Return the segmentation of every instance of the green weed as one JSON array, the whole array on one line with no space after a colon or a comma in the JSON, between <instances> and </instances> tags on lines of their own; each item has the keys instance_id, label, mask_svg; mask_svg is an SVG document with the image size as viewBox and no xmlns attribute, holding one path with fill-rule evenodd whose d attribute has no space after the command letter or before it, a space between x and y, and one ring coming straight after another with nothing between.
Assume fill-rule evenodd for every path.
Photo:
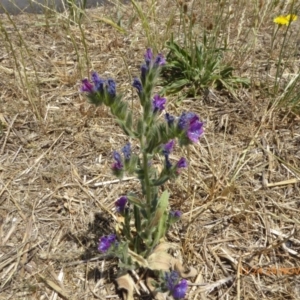
<instances>
[{"instance_id":1,"label":"green weed","mask_svg":"<svg viewBox=\"0 0 300 300\"><path fill-rule=\"evenodd\" d=\"M165 86L164 91L165 94L172 94L184 90L184 93L189 96L195 96L205 89L211 87L219 89L224 88L228 89L229 91L237 87L241 84L248 85L249 83L248 79L244 78L236 77L233 74L234 68L227 64L223 60L223 54L226 48L209 48L206 36L205 34L201 44L196 42L188 49L175 42L173 38L167 43L167 47L169 50L167 57L167 64L163 71L163 85Z\"/></svg>"},{"instance_id":2,"label":"green weed","mask_svg":"<svg viewBox=\"0 0 300 300\"><path fill-rule=\"evenodd\" d=\"M298 72L291 72L297 64L296 58L298 54L298 48L293 46L294 39L299 33L299 29L294 29L294 23L298 18L297 13L299 12L300 6L296 5L296 1L291 1L287 7L288 14L277 15L273 20L275 26L274 26L271 43L270 57L268 61L268 67L277 47L278 50L278 56L275 60L276 67L276 71L273 85L270 85L269 92L273 97L272 106L273 108L285 108L291 111L298 112L300 111L300 98L298 94L300 78Z\"/></svg>"}]
</instances>

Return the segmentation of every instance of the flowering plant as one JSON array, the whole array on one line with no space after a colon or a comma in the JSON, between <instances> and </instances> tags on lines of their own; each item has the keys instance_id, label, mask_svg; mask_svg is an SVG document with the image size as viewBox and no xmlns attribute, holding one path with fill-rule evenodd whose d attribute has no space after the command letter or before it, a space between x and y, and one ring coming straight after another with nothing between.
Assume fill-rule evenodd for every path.
<instances>
[{"instance_id":1,"label":"flowering plant","mask_svg":"<svg viewBox=\"0 0 300 300\"><path fill-rule=\"evenodd\" d=\"M85 92L90 102L98 106L103 104L110 108L112 114L128 137L139 142L140 154L134 153L131 148L131 143L127 143L120 151L114 151L112 155L113 159L112 170L115 175L121 179L125 172L129 174L135 174L141 183L143 197L131 193L121 196L115 203L116 211L121 217L122 221L116 233L100 238L98 249L102 253L106 252L114 255L120 259L119 267L123 270L131 270L138 267L156 272L158 280L153 290L167 291L176 299L184 297L187 287L187 282L178 278L191 276L193 272L188 274L184 272L182 266L167 251L175 246L164 242L166 232L172 224L179 220L181 216L181 211L173 211L169 209L169 194L167 190L160 194L159 187L167 181L178 176L181 168L187 168L187 160L183 157L174 164L170 159L170 153L174 150L176 138L180 146L185 146L197 142L203 133L203 124L195 113L189 112L184 112L177 118L165 112L164 118L160 117L166 106L166 99L158 94L152 94L161 69L165 62L163 55L159 53L155 58L150 48L146 50L145 62L141 67L141 79L135 78L132 85L136 89L143 112L140 118L133 120L133 114L116 90L116 82L112 79L104 80L94 71L91 76L91 82L87 79L82 80L81 91ZM158 154L164 157L164 166L160 172L155 169L151 162ZM122 288L124 288L124 281L130 282L126 274L122 276ZM129 294L131 288L126 288Z\"/></svg>"},{"instance_id":2,"label":"flowering plant","mask_svg":"<svg viewBox=\"0 0 300 300\"><path fill-rule=\"evenodd\" d=\"M288 14L286 15L280 15L274 18L273 22L278 25L274 27L271 42L270 56L269 60L267 64L269 65L271 57L273 60L273 53L274 45L279 44L280 46L280 50L278 58L278 62L276 64L275 85L274 83L273 93L277 95L277 93L282 81L284 71L286 67L285 64L288 62L283 63L284 59L283 58L288 58L289 54L285 57L286 53L286 46L290 36L286 33L290 32L292 35L291 27L292 27L291 23L297 21L298 17L296 14ZM294 90L294 85L292 82L296 83L298 80L293 79L287 86L284 93L283 93L278 102L278 103L282 104L287 103L293 107L295 103L293 98L294 97L290 98L290 91ZM283 30L284 26L285 28L283 34L283 39L279 43L275 43L276 39L278 33ZM290 10L292 13L293 9L293 2ZM298 79L298 76L294 77ZM269 71L271 69L268 67Z\"/></svg>"}]
</instances>

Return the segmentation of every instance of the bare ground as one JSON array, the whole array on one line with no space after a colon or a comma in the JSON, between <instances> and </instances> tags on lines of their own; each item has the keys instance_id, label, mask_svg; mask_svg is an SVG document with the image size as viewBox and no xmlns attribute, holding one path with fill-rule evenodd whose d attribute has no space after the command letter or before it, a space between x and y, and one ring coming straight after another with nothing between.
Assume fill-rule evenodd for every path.
<instances>
[{"instance_id":1,"label":"bare ground","mask_svg":"<svg viewBox=\"0 0 300 300\"><path fill-rule=\"evenodd\" d=\"M105 107L93 108L79 92L80 79L87 76L90 70L96 70L103 76L117 78L118 88L132 104L138 115L139 108L130 84L132 76L138 75L147 40L139 20L128 5L118 9L108 7L88 11L82 30L77 26L67 26L64 16L48 16L49 26L45 22L45 17L25 14L12 17L15 27L4 14L1 19L2 37L0 48L0 240L0 299L120 299L121 295L116 289L114 282L117 272L117 261L101 257L96 248L99 237L115 229L114 202L120 194L139 189L138 182L130 178L120 182L113 177L110 170L112 150L121 148L127 140ZM171 206L184 212L182 220L168 235L168 240L180 244L180 256L185 266L195 266L199 275L191 280L187 299L300 299L299 263L300 251L299 215L300 117L285 111L272 109L272 99L265 91L268 75L264 68L268 55L273 22L262 23L256 37L250 29L255 21L251 16L253 7L237 4L226 31L233 50L227 57L242 75L252 79L252 87L237 89L235 97L228 93L211 90L208 95L177 102L176 97L169 97L167 110L177 116L184 110L195 111L206 122L205 134L200 143L190 147L189 151L177 149L172 159L176 160L183 155L188 156L189 168L177 181L166 185L171 193ZM157 17L151 24L161 46L164 41L165 16L174 12L174 29L179 24L175 3L165 2L159 5ZM98 16L111 16L117 18L121 11L128 32L123 34L102 22L96 22ZM206 13L200 12L197 20L200 25L208 24L209 6ZM149 295L139 295L136 299L150 299ZM245 14L241 20L237 20L238 11ZM299 66L299 59L296 55L294 67ZM86 45L82 44L82 31L85 35ZM244 27L239 34L239 25ZM275 58L279 50L275 47ZM271 69L276 63L271 61Z\"/></svg>"}]
</instances>

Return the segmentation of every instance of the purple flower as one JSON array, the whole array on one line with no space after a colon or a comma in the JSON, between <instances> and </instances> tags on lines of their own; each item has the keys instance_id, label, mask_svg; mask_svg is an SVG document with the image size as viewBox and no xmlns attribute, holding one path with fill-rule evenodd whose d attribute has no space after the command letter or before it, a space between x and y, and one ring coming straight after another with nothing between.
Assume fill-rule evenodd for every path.
<instances>
[{"instance_id":1,"label":"purple flower","mask_svg":"<svg viewBox=\"0 0 300 300\"><path fill-rule=\"evenodd\" d=\"M175 118L168 113L166 113L165 116L166 121L167 121L169 126L171 126L174 122Z\"/></svg>"},{"instance_id":2,"label":"purple flower","mask_svg":"<svg viewBox=\"0 0 300 300\"><path fill-rule=\"evenodd\" d=\"M154 64L157 66L162 66L166 64L166 61L162 54L160 54L162 53L158 54L155 60Z\"/></svg>"},{"instance_id":3,"label":"purple flower","mask_svg":"<svg viewBox=\"0 0 300 300\"><path fill-rule=\"evenodd\" d=\"M190 120L190 122L189 127L187 131L187 135L190 140L195 143L198 142L199 139L204 132L203 127L204 123L199 121L199 118L196 116Z\"/></svg>"},{"instance_id":4,"label":"purple flower","mask_svg":"<svg viewBox=\"0 0 300 300\"><path fill-rule=\"evenodd\" d=\"M147 66L150 66L150 64L153 58L153 53L151 49L149 47L146 51L145 56L144 54L145 61Z\"/></svg>"},{"instance_id":5,"label":"purple flower","mask_svg":"<svg viewBox=\"0 0 300 300\"><path fill-rule=\"evenodd\" d=\"M116 151L113 152L113 157L115 161L112 166L112 169L115 170L121 170L123 167L122 159L120 153Z\"/></svg>"},{"instance_id":6,"label":"purple flower","mask_svg":"<svg viewBox=\"0 0 300 300\"><path fill-rule=\"evenodd\" d=\"M141 93L143 89L142 84L138 78L134 78L134 80L132 86L136 88L139 95Z\"/></svg>"},{"instance_id":7,"label":"purple flower","mask_svg":"<svg viewBox=\"0 0 300 300\"><path fill-rule=\"evenodd\" d=\"M174 147L175 143L175 141L174 140L170 140L169 142L163 145L163 154L170 154Z\"/></svg>"},{"instance_id":8,"label":"purple flower","mask_svg":"<svg viewBox=\"0 0 300 300\"><path fill-rule=\"evenodd\" d=\"M165 108L166 98L164 98L160 97L157 93L154 97L152 102L153 106L153 112L156 113L157 111L161 111Z\"/></svg>"},{"instance_id":9,"label":"purple flower","mask_svg":"<svg viewBox=\"0 0 300 300\"><path fill-rule=\"evenodd\" d=\"M124 156L125 160L130 160L131 154L131 144L129 143L127 143L121 150Z\"/></svg>"},{"instance_id":10,"label":"purple flower","mask_svg":"<svg viewBox=\"0 0 300 300\"><path fill-rule=\"evenodd\" d=\"M108 79L107 84L107 92L111 97L115 97L116 95L116 84L114 80L112 79Z\"/></svg>"},{"instance_id":11,"label":"purple flower","mask_svg":"<svg viewBox=\"0 0 300 300\"><path fill-rule=\"evenodd\" d=\"M179 299L184 298L187 290L187 281L184 279L183 278L180 282L179 279L179 274L175 271L173 271L169 273L165 273L165 277L166 287L170 292L175 299Z\"/></svg>"},{"instance_id":12,"label":"purple flower","mask_svg":"<svg viewBox=\"0 0 300 300\"><path fill-rule=\"evenodd\" d=\"M104 93L104 85L105 81L99 77L98 73L96 72L92 72L92 76L91 74L92 80L93 82L96 90L102 93L103 91Z\"/></svg>"},{"instance_id":13,"label":"purple flower","mask_svg":"<svg viewBox=\"0 0 300 300\"><path fill-rule=\"evenodd\" d=\"M196 116L196 114L189 112L190 113L183 112L179 118L178 123L178 127L182 130L186 129L187 125L188 127L189 121L189 120Z\"/></svg>"},{"instance_id":14,"label":"purple flower","mask_svg":"<svg viewBox=\"0 0 300 300\"><path fill-rule=\"evenodd\" d=\"M178 123L178 128L182 130L186 130L187 136L192 142L196 143L204 131L203 128L204 123L203 123L199 121L199 117L194 113L189 112L189 113L184 112L180 117Z\"/></svg>"},{"instance_id":15,"label":"purple flower","mask_svg":"<svg viewBox=\"0 0 300 300\"><path fill-rule=\"evenodd\" d=\"M170 211L169 214L172 216L170 217L176 218L180 218L182 214L182 212L178 210L174 211Z\"/></svg>"},{"instance_id":16,"label":"purple flower","mask_svg":"<svg viewBox=\"0 0 300 300\"><path fill-rule=\"evenodd\" d=\"M98 251L103 252L103 253L107 252L112 245L112 244L116 244L116 235L112 234L110 235L101 237L99 241L98 247Z\"/></svg>"},{"instance_id":17,"label":"purple flower","mask_svg":"<svg viewBox=\"0 0 300 300\"><path fill-rule=\"evenodd\" d=\"M88 81L90 80L86 79L83 79L82 82L81 91L83 92L94 93L94 89L95 89L93 84Z\"/></svg>"},{"instance_id":18,"label":"purple flower","mask_svg":"<svg viewBox=\"0 0 300 300\"><path fill-rule=\"evenodd\" d=\"M187 286L188 288L187 281L184 279L182 279L173 289L171 293L175 299L179 299L184 298L187 291Z\"/></svg>"},{"instance_id":19,"label":"purple flower","mask_svg":"<svg viewBox=\"0 0 300 300\"><path fill-rule=\"evenodd\" d=\"M178 167L176 168L186 168L187 166L187 162L185 158L183 156L182 159L181 157L179 161L178 161L176 166Z\"/></svg>"},{"instance_id":20,"label":"purple flower","mask_svg":"<svg viewBox=\"0 0 300 300\"><path fill-rule=\"evenodd\" d=\"M151 49L149 48L148 47L144 56L145 60L145 64L141 66L141 78L143 83L145 82L146 76L150 68L151 69L153 67L157 68L158 67L165 65L166 61L162 54L160 53L157 55L155 59L153 59L153 53Z\"/></svg>"},{"instance_id":21,"label":"purple flower","mask_svg":"<svg viewBox=\"0 0 300 300\"><path fill-rule=\"evenodd\" d=\"M116 209L118 213L122 213L125 209L126 205L128 201L127 197L125 196L123 196L119 198L115 203Z\"/></svg>"}]
</instances>

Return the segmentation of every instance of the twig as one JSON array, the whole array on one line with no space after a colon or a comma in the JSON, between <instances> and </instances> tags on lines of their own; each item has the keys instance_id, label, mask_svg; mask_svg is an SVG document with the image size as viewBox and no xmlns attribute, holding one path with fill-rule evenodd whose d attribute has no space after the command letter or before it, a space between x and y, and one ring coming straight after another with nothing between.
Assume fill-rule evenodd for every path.
<instances>
[{"instance_id":1,"label":"twig","mask_svg":"<svg viewBox=\"0 0 300 300\"><path fill-rule=\"evenodd\" d=\"M1 155L3 154L7 141L8 138L10 134L11 129L18 115L19 114L16 114L13 119L10 123L8 127L6 135L1 149L0 154Z\"/></svg>"},{"instance_id":2,"label":"twig","mask_svg":"<svg viewBox=\"0 0 300 300\"><path fill-rule=\"evenodd\" d=\"M126 177L121 180L118 179L114 180L100 182L94 183L96 184L92 185L96 187L103 186L107 185L121 182L126 181L132 180L133 179L137 179L134 177ZM90 182L85 183L87 184Z\"/></svg>"},{"instance_id":3,"label":"twig","mask_svg":"<svg viewBox=\"0 0 300 300\"><path fill-rule=\"evenodd\" d=\"M266 187L267 186L268 187L272 187L286 185L298 183L300 180L296 178L292 178L292 179L282 181L274 183L267 183Z\"/></svg>"}]
</instances>

